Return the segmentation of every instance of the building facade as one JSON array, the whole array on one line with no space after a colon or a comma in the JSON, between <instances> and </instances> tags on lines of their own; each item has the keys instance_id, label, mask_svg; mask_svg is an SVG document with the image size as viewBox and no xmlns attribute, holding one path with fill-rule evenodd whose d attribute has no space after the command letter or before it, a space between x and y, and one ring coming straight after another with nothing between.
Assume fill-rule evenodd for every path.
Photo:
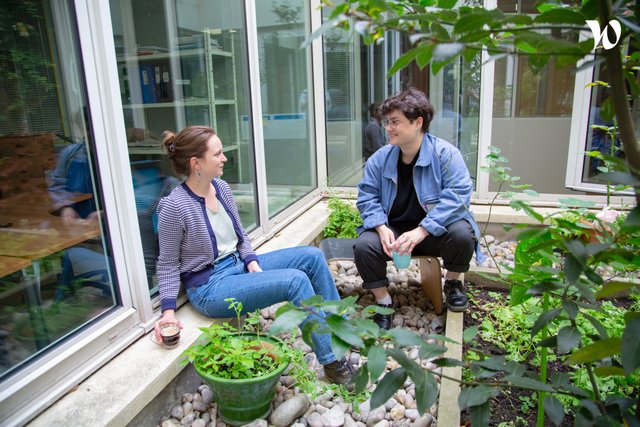
<instances>
[{"instance_id":1,"label":"building facade","mask_svg":"<svg viewBox=\"0 0 640 427\"><path fill-rule=\"evenodd\" d=\"M603 94L586 84L607 73L602 69L567 70L548 66L538 75L531 74L525 58L512 57L490 62L485 56L450 64L437 74L411 66L388 78L387 71L410 43L400 34L390 34L377 46L364 45L356 34L335 29L305 45L305 40L326 21L330 11L319 8L320 0L37 0L9 0L0 4L0 92L4 101L0 111L0 143L3 165L0 176L0 419L19 425L37 414L149 330L157 316L155 207L181 180L160 148L164 130L178 131L189 125L207 125L217 130L228 158L224 177L232 186L245 227L256 244L269 239L299 212L320 200L327 186L354 193L368 149L367 128L384 133L371 116L372 106L398 91L412 85L427 92L437 111L430 131L460 148L475 182L474 201L488 204L498 188L480 168L490 146L497 146L511 162L512 172L541 193L538 203L551 205L568 196L604 203L605 186L597 181L600 163L584 158L585 149L621 155L619 143L590 125L608 126L599 115ZM507 12L533 13L533 1L486 1L484 7L500 7ZM558 32L554 38L572 38L580 35Z\"/></svg>"}]
</instances>

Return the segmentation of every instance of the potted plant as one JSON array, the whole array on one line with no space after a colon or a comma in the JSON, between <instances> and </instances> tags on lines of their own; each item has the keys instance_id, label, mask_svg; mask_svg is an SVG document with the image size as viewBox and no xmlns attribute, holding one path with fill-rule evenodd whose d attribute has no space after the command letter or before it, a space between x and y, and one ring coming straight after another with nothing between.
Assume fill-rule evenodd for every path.
<instances>
[{"instance_id":1,"label":"potted plant","mask_svg":"<svg viewBox=\"0 0 640 427\"><path fill-rule=\"evenodd\" d=\"M230 297L230 306L236 313L238 326L233 326L228 323L216 324L201 329L204 334L200 341L185 351L189 361L193 363L195 370L211 387L214 398L218 405L218 413L225 423L236 426L246 424L256 419L265 418L271 412L271 403L275 395L275 389L280 376L289 364L284 342L276 337L268 336L259 330L259 318L256 314L249 316L241 327L242 304Z\"/></svg>"}]
</instances>

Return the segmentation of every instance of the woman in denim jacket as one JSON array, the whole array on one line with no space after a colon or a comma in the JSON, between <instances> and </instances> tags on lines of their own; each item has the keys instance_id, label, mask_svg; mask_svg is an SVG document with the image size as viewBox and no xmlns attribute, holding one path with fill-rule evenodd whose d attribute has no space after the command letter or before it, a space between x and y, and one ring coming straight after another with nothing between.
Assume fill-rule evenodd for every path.
<instances>
[{"instance_id":1,"label":"woman in denim jacket","mask_svg":"<svg viewBox=\"0 0 640 427\"><path fill-rule=\"evenodd\" d=\"M448 307L451 311L464 311L467 306L467 297L463 291L463 274L467 269L475 249L478 260L482 258L478 243L480 233L469 209L473 186L469 172L458 149L449 143L427 133L435 111L426 95L415 87L384 100L379 109L391 144L377 150L366 163L363 178L358 187L357 205L363 221L359 236L354 245L355 261L365 289L370 289L381 306L392 307L392 300L387 290L386 262L392 258L392 252L442 257L446 271L445 289ZM391 315L377 315L373 318L381 328L388 329L391 325Z\"/></svg>"},{"instance_id":2,"label":"woman in denim jacket","mask_svg":"<svg viewBox=\"0 0 640 427\"><path fill-rule=\"evenodd\" d=\"M185 181L159 202L158 209L158 226L159 254L157 262L158 287L161 301L162 317L155 325L155 337L159 340L159 327L163 322L179 323L175 317L176 300L181 284L185 287L187 297L195 309L208 317L230 317L235 316L226 299L233 298L242 303L244 312L250 312L284 301L296 304L315 295L320 295L326 300L339 300L339 294L321 251L312 247L295 247L258 255L254 251L240 220L238 210L229 185L220 178L227 160L220 140L213 130L204 126L191 126L178 133L166 132L163 144L177 172L187 177ZM332 352L329 335L312 333L314 350L328 380L335 383L349 383L355 369L344 359L339 362Z\"/></svg>"}]
</instances>

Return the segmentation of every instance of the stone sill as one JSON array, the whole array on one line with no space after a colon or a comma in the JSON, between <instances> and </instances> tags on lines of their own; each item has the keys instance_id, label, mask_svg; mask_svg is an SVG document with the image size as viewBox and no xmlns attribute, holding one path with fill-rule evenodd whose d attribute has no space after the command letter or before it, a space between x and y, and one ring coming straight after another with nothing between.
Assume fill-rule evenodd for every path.
<instances>
[{"instance_id":1,"label":"stone sill","mask_svg":"<svg viewBox=\"0 0 640 427\"><path fill-rule=\"evenodd\" d=\"M201 315L186 304L179 309L177 314L184 326L179 346L172 350L168 351L154 344L146 334L33 420L29 426L67 426L71 425L126 426L182 372L186 365L181 363L181 354L201 335L198 328L210 325L212 320ZM327 222L329 213L326 201L319 201L272 238L257 248L258 254L286 247L314 244ZM458 385L451 381L442 381L440 397L451 403L441 407L437 424L441 427L459 426L460 414L457 405ZM463 326L461 313L447 312L446 334L461 343ZM502 222L526 221L527 217L506 207L493 207L492 220ZM488 209L484 206L473 206L478 222L486 221ZM462 350L460 346L450 346L448 357L460 358ZM460 377L460 370L450 370L449 375Z\"/></svg>"}]
</instances>

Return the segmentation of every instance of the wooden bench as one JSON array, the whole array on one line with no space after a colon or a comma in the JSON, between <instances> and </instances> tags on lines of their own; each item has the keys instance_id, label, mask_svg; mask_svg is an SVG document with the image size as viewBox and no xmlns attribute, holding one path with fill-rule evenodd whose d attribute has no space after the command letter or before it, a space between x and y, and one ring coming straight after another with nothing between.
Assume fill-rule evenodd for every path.
<instances>
[{"instance_id":1,"label":"wooden bench","mask_svg":"<svg viewBox=\"0 0 640 427\"><path fill-rule=\"evenodd\" d=\"M421 284L423 291L433 304L436 314L441 314L444 309L441 275L441 267L438 259L430 256L416 256L412 258L419 259ZM320 241L319 246L323 253L327 262L342 260L354 260L353 245L356 239L342 238L327 238Z\"/></svg>"}]
</instances>

